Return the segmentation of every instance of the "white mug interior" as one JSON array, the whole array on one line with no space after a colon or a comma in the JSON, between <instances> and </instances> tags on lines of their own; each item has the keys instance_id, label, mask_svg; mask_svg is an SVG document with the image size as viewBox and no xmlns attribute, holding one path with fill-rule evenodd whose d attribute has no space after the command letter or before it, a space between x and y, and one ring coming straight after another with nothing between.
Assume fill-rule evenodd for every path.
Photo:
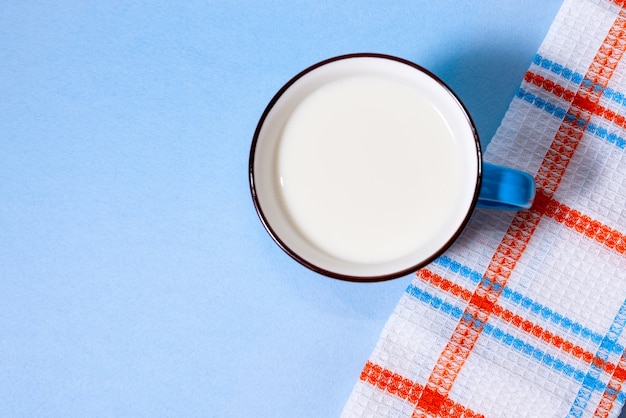
<instances>
[{"instance_id":1,"label":"white mug interior","mask_svg":"<svg viewBox=\"0 0 626 418\"><path fill-rule=\"evenodd\" d=\"M269 233L279 246L292 257L305 266L322 274L340 279L360 281L375 281L399 277L421 268L438 256L454 242L468 221L475 206L480 186L481 157L480 144L473 122L461 101L443 82L431 73L417 65L399 58L376 54L352 54L327 60L308 68L289 81L273 98L262 115L253 138L249 167L250 184L254 203L260 218ZM292 113L304 99L323 86L336 80L357 75L382 75L395 78L415 85L427 96L444 115L449 127L453 133L463 158L464 183L461 187L453 215L437 236L426 244L416 248L411 252L383 262L363 263L344 259L319 248L302 234L290 215L281 196L281 187L277 170L278 150L283 130Z\"/></svg>"}]
</instances>

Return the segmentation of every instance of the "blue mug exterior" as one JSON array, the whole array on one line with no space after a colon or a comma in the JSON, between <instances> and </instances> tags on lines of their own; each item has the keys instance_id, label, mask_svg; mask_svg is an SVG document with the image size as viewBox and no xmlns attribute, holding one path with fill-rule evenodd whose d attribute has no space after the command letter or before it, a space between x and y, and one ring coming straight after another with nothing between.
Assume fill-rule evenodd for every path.
<instances>
[{"instance_id":1,"label":"blue mug exterior","mask_svg":"<svg viewBox=\"0 0 626 418\"><path fill-rule=\"evenodd\" d=\"M533 177L528 173L518 170L487 163L483 163L482 167L481 184L477 203L477 207L483 208L507 210L521 210L530 208L535 195L535 183Z\"/></svg>"},{"instance_id":2,"label":"blue mug exterior","mask_svg":"<svg viewBox=\"0 0 626 418\"><path fill-rule=\"evenodd\" d=\"M250 150L248 173L252 199L259 218L267 231L276 244L295 260L304 266L320 274L342 280L361 282L373 282L398 278L424 267L445 252L460 235L470 220L475 208L515 211L529 209L533 203L536 188L533 176L520 170L484 162L481 145L476 127L467 109L455 92L433 73L410 61L389 55L373 53L354 53L335 57L322 61L307 68L295 76L284 85L269 102L260 119L255 130ZM472 131L477 168L472 201L468 207L463 220L456 227L455 232L446 237L446 241L437 249L427 256L417 259L406 265L389 267L383 266L367 266L365 273L359 263L343 262L341 269L334 265L327 265L312 259L307 251L318 251L309 249L302 252L284 238L288 237L293 241L297 233L291 233L291 228L281 215L269 210L264 210L260 197L264 188L272 189L266 185L274 181L272 176L257 174L257 168L268 166L256 163L257 150L262 148L262 128L268 116L283 95L288 90L300 79L318 68L331 63L352 58L370 58L391 60L408 66L429 76L451 95L461 108ZM369 272L373 268L377 268L376 272ZM277 202L274 206L280 206Z\"/></svg>"}]
</instances>

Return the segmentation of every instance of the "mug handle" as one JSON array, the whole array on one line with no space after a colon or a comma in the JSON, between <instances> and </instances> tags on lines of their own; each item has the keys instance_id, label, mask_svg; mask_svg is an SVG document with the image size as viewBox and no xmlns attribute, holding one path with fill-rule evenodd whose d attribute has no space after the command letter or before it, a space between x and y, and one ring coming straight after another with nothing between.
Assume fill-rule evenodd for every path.
<instances>
[{"instance_id":1,"label":"mug handle","mask_svg":"<svg viewBox=\"0 0 626 418\"><path fill-rule=\"evenodd\" d=\"M483 163L482 182L478 198L477 207L484 208L511 210L519 210L531 208L535 194L535 183L534 179L530 174L514 169L491 164L487 163Z\"/></svg>"}]
</instances>

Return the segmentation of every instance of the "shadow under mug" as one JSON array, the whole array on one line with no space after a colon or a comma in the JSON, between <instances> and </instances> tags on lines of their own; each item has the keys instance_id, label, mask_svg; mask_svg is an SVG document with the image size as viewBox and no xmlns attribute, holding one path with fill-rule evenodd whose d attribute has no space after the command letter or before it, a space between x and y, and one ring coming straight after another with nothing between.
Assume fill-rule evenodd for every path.
<instances>
[{"instance_id":1,"label":"shadow under mug","mask_svg":"<svg viewBox=\"0 0 626 418\"><path fill-rule=\"evenodd\" d=\"M400 277L425 266L449 248L465 227L476 207L510 210L530 208L535 192L534 179L528 173L483 162L480 144L474 123L462 102L449 87L431 72L410 61L384 54L360 53L330 58L305 69L285 84L271 100L258 123L252 142L249 163L249 179L252 198L259 217L269 234L284 251L303 265L326 276L353 281L379 281Z\"/></svg>"}]
</instances>

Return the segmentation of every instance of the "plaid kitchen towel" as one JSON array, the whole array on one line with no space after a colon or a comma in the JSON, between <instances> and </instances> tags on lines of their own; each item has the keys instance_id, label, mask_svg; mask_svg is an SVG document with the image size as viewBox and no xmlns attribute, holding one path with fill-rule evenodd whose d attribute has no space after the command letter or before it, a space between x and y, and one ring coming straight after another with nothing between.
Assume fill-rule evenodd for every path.
<instances>
[{"instance_id":1,"label":"plaid kitchen towel","mask_svg":"<svg viewBox=\"0 0 626 418\"><path fill-rule=\"evenodd\" d=\"M389 319L344 408L343 417L369 416L540 417L618 416L626 398L626 241L626 18L625 1L593 0L565 0L485 155L485 159L534 173L538 191L532 209L515 213L478 209L464 234L445 255L417 273Z\"/></svg>"}]
</instances>

